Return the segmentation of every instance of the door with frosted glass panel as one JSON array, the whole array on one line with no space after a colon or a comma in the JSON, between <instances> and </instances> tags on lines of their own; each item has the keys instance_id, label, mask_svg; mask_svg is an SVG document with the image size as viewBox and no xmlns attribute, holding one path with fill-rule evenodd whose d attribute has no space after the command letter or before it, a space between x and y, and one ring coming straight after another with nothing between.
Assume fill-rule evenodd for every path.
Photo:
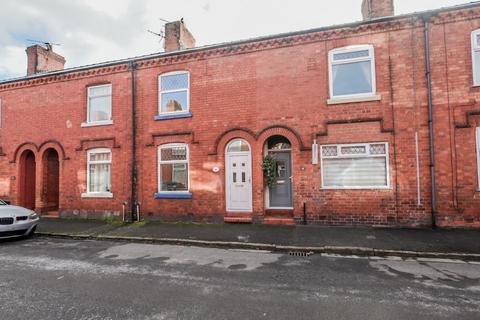
<instances>
[{"instance_id":1,"label":"door with frosted glass panel","mask_svg":"<svg viewBox=\"0 0 480 320\"><path fill-rule=\"evenodd\" d=\"M245 153L243 154L227 154L226 165L226 200L227 211L232 212L252 212L252 188L251 165L251 158L249 153Z\"/></svg>"}]
</instances>

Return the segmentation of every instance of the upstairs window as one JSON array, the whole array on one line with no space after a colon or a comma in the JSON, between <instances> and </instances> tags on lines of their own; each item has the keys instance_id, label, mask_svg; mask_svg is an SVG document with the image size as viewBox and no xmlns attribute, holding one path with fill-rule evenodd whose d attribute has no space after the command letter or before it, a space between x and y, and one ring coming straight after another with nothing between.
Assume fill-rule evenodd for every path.
<instances>
[{"instance_id":1,"label":"upstairs window","mask_svg":"<svg viewBox=\"0 0 480 320\"><path fill-rule=\"evenodd\" d=\"M189 110L189 73L185 71L178 72L175 72L164 74L159 77L159 114L178 113L187 113Z\"/></svg>"},{"instance_id":2,"label":"upstairs window","mask_svg":"<svg viewBox=\"0 0 480 320\"><path fill-rule=\"evenodd\" d=\"M364 189L385 188L389 188L388 159L388 143L368 143L366 144L332 145L321 146L322 172L322 188L333 189Z\"/></svg>"},{"instance_id":3,"label":"upstairs window","mask_svg":"<svg viewBox=\"0 0 480 320\"><path fill-rule=\"evenodd\" d=\"M472 55L473 77L473 84L476 86L480 86L480 29L472 32Z\"/></svg>"},{"instance_id":4,"label":"upstairs window","mask_svg":"<svg viewBox=\"0 0 480 320\"><path fill-rule=\"evenodd\" d=\"M330 98L350 98L375 95L376 91L375 72L374 49L370 44L365 46L353 46L337 49L330 51L329 56L330 94Z\"/></svg>"},{"instance_id":5,"label":"upstairs window","mask_svg":"<svg viewBox=\"0 0 480 320\"><path fill-rule=\"evenodd\" d=\"M185 144L168 144L166 145L160 145L158 152L158 160L159 184L158 188L160 193L165 192L188 192L189 188L188 181L188 146Z\"/></svg>"},{"instance_id":6,"label":"upstairs window","mask_svg":"<svg viewBox=\"0 0 480 320\"><path fill-rule=\"evenodd\" d=\"M111 194L111 171L112 159L111 150L107 148L99 148L97 149L93 149L88 151L87 166L87 194Z\"/></svg>"},{"instance_id":7,"label":"upstairs window","mask_svg":"<svg viewBox=\"0 0 480 320\"><path fill-rule=\"evenodd\" d=\"M110 123L112 119L112 84L107 84L105 85L100 85L96 86L88 87L88 97L87 120L87 124L95 124Z\"/></svg>"}]
</instances>

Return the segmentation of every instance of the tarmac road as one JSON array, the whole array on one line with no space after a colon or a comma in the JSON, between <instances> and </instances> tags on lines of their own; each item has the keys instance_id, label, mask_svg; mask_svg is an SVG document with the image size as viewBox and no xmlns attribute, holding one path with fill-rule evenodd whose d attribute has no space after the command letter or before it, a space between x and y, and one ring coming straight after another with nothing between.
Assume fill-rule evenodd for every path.
<instances>
[{"instance_id":1,"label":"tarmac road","mask_svg":"<svg viewBox=\"0 0 480 320\"><path fill-rule=\"evenodd\" d=\"M480 263L449 260L345 257L318 255L299 257L267 252L117 242L39 238L27 240L2 242L0 246L0 320L28 319L224 319L476 319L480 319Z\"/></svg>"}]
</instances>

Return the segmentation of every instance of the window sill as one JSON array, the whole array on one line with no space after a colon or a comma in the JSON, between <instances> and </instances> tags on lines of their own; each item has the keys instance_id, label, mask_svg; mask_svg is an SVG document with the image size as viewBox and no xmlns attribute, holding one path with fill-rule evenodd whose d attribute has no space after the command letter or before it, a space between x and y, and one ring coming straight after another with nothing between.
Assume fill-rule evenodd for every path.
<instances>
[{"instance_id":1,"label":"window sill","mask_svg":"<svg viewBox=\"0 0 480 320\"><path fill-rule=\"evenodd\" d=\"M83 193L81 194L81 198L113 198L113 193L107 192L100 192L98 193Z\"/></svg>"},{"instance_id":2,"label":"window sill","mask_svg":"<svg viewBox=\"0 0 480 320\"><path fill-rule=\"evenodd\" d=\"M370 95L372 96L356 97L335 98L329 99L327 100L327 104L330 105L345 104L352 103L365 102L376 101L380 101L382 97L380 96L382 95Z\"/></svg>"},{"instance_id":3,"label":"window sill","mask_svg":"<svg viewBox=\"0 0 480 320\"><path fill-rule=\"evenodd\" d=\"M192 197L192 193L188 192L176 193L178 192L163 192L159 193L155 193L154 198L157 199L191 199Z\"/></svg>"},{"instance_id":4,"label":"window sill","mask_svg":"<svg viewBox=\"0 0 480 320\"><path fill-rule=\"evenodd\" d=\"M165 120L174 119L186 118L190 118L193 116L191 112L186 112L188 113L169 114L164 114L156 115L154 118L155 121Z\"/></svg>"},{"instance_id":5,"label":"window sill","mask_svg":"<svg viewBox=\"0 0 480 320\"><path fill-rule=\"evenodd\" d=\"M113 120L107 120L109 121L105 121L89 122L83 122L81 125L82 128L87 127L104 126L109 125L113 125Z\"/></svg>"}]
</instances>

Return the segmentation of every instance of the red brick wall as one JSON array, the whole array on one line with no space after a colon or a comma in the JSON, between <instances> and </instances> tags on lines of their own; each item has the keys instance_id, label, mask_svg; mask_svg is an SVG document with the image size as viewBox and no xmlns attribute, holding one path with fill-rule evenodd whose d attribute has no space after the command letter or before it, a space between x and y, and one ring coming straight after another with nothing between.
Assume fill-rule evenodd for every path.
<instances>
[{"instance_id":1,"label":"red brick wall","mask_svg":"<svg viewBox=\"0 0 480 320\"><path fill-rule=\"evenodd\" d=\"M35 154L36 164L36 208L40 211L47 209L48 203L43 194L45 155L49 148L55 149L59 155L60 195L60 211L66 214L84 215L88 212L103 215L119 214L122 209L122 203L130 199L131 119L130 71L124 72L109 72L108 75L71 76L61 80L44 83L35 83L24 87L1 90L3 114L3 126L0 130L0 139L4 155L0 159L1 172L4 172L1 194L5 195L16 204L19 200L18 177L20 175L19 158L24 150L31 150ZM80 195L86 191L86 172L87 150L98 147L111 148L113 161L112 170L113 199L82 199ZM82 128L81 124L86 121L87 86L107 82L112 84L113 125L105 126ZM88 141L94 139L98 141Z\"/></svg>"},{"instance_id":2,"label":"red brick wall","mask_svg":"<svg viewBox=\"0 0 480 320\"><path fill-rule=\"evenodd\" d=\"M261 222L265 215L265 190L261 167L265 142L273 135L285 135L292 144L294 206L293 215L296 221L302 221L305 203L308 222L321 224L423 226L431 225L431 194L427 94L425 72L423 26L420 19L406 19L391 23L382 23L351 29L328 31L292 37L286 40L265 41L251 45L208 50L179 56L139 62L136 76L137 96L138 196L142 215L157 219L222 221L225 215L225 145L234 138L245 138L252 147L253 213L245 216ZM105 68L49 82L17 87L0 87L4 111L4 128L0 129L0 143L5 156L0 157L0 192L14 201L18 200L16 175L20 151L30 148L39 160L47 147L55 147L60 156L60 210L65 214L119 214L124 202L130 203L131 116L130 73L125 65L114 68ZM479 116L467 116L467 112L477 110L480 91L472 87L470 32L479 27L479 9L441 16L433 20L431 34L436 169L439 224L443 226L480 226L480 195L477 189L477 162L475 152L475 128L480 122ZM319 144L389 142L390 189L372 190L327 190L321 188L321 165L311 165L311 145L315 137ZM355 44L374 45L378 101L360 102L329 105L328 50ZM158 191L157 146L168 143L188 143L190 155L189 167L191 199L155 199L154 194ZM190 71L190 118L155 121L158 110L158 75L177 70ZM86 149L96 147L112 147L114 199L81 199L86 187ZM86 86L106 82L112 83L114 125L88 128L79 127L86 117ZM417 179L416 134L418 138L419 167ZM37 165L37 184L41 183L41 166ZM37 207L44 205L38 195ZM212 171L212 167L220 167L218 174Z\"/></svg>"},{"instance_id":3,"label":"red brick wall","mask_svg":"<svg viewBox=\"0 0 480 320\"><path fill-rule=\"evenodd\" d=\"M439 224L445 226L480 226L480 194L478 187L475 130L480 125L479 116L468 116L469 111L480 111L480 88L473 86L471 46L471 32L480 28L480 19L462 19L455 17L457 21L443 24L441 19L437 18L432 26L432 71L435 113L434 119L437 169L437 189Z\"/></svg>"}]
</instances>

